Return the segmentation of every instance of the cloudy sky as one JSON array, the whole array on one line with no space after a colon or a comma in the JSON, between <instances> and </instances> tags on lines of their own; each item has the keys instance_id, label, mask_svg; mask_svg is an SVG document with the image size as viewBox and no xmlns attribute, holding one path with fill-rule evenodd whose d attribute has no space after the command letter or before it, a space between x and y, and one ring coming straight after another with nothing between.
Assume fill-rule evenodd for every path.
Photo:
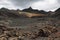
<instances>
[{"instance_id":1,"label":"cloudy sky","mask_svg":"<svg viewBox=\"0 0 60 40\"><path fill-rule=\"evenodd\" d=\"M60 0L0 0L0 8L5 7L5 8L14 9L22 9L30 7L30 6L34 9L42 10L49 11L53 11L60 7Z\"/></svg>"}]
</instances>

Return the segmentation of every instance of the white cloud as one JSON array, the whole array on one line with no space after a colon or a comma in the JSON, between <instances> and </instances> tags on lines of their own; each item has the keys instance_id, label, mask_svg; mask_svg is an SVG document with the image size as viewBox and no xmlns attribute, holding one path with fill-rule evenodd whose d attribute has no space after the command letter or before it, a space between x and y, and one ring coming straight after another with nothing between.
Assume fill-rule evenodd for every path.
<instances>
[{"instance_id":1,"label":"white cloud","mask_svg":"<svg viewBox=\"0 0 60 40\"><path fill-rule=\"evenodd\" d=\"M49 10L53 11L57 8L60 7L60 5L57 0L43 0L45 1L40 1L36 2L31 5L33 7L31 8L37 9L49 11Z\"/></svg>"},{"instance_id":2,"label":"white cloud","mask_svg":"<svg viewBox=\"0 0 60 40\"><path fill-rule=\"evenodd\" d=\"M23 0L13 0L13 1L10 1L10 0L0 0L0 9L1 7L9 8L9 9L16 9L19 8L19 9L23 9L28 7L31 6L33 9L46 10L46 11L52 10L53 11L60 7L60 3L58 2L58 0L44 0L42 1L42 0L39 0L37 1L35 0L35 1L33 1L31 0L31 2L30 1L26 1L27 2L27 4L29 4L29 5L23 4L23 2L19 2L19 1L23 1ZM17 5L14 2L16 2L17 3ZM21 5L22 3L23 5ZM19 3L21 3L19 4ZM25 2L25 1L24 2ZM30 4L29 4L30 3Z\"/></svg>"},{"instance_id":3,"label":"white cloud","mask_svg":"<svg viewBox=\"0 0 60 40\"><path fill-rule=\"evenodd\" d=\"M15 7L10 1L6 0L0 0L0 8L4 7L7 8L11 9L15 9Z\"/></svg>"}]
</instances>

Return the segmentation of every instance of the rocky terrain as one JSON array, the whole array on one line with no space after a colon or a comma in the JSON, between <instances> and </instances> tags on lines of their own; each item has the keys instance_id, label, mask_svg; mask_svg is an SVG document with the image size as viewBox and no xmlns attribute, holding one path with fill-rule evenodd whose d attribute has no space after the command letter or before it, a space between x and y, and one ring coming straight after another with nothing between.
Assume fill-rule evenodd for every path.
<instances>
[{"instance_id":1,"label":"rocky terrain","mask_svg":"<svg viewBox=\"0 0 60 40\"><path fill-rule=\"evenodd\" d=\"M19 10L10 10L6 8L1 8L0 11L0 40L60 40L60 18L59 20L60 16L59 13L60 15L60 8L58 9L54 12L51 11L47 12L46 12L42 10L38 10L32 9L31 7L26 9L22 10L17 9Z\"/></svg>"}]
</instances>

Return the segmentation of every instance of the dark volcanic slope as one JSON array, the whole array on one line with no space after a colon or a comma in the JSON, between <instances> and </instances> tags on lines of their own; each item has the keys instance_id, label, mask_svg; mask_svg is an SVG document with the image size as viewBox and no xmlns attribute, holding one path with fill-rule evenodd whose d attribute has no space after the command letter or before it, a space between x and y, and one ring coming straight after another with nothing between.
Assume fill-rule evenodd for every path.
<instances>
[{"instance_id":1,"label":"dark volcanic slope","mask_svg":"<svg viewBox=\"0 0 60 40\"><path fill-rule=\"evenodd\" d=\"M25 16L30 13L33 14L35 13L36 14L40 14L47 15L48 18L49 16L53 17L51 16L60 18L60 8L58 9L54 12L50 11L52 12L48 11L50 12L47 12L43 10L39 10L33 9L30 7L28 8L27 8L23 10L10 10L6 8L1 8L0 11L0 16L7 17L18 18L22 17L20 18L27 17ZM22 14L20 13L18 12L22 12ZM26 15L24 15L25 13ZM39 17L38 15L37 17ZM34 16L34 17L35 17L36 16ZM32 15L32 16L33 16L33 15Z\"/></svg>"},{"instance_id":2,"label":"dark volcanic slope","mask_svg":"<svg viewBox=\"0 0 60 40\"><path fill-rule=\"evenodd\" d=\"M48 13L42 10L41 11L33 9L30 7L30 8L22 10L10 10L6 8L1 8L0 11L0 16L5 17L9 17L16 18L20 18L21 16L21 18L29 16L30 15L35 17L33 18L37 17L40 17L42 13L42 15L44 15ZM28 15L27 16L27 14L28 14ZM36 15L38 16L35 16Z\"/></svg>"},{"instance_id":3,"label":"dark volcanic slope","mask_svg":"<svg viewBox=\"0 0 60 40\"><path fill-rule=\"evenodd\" d=\"M5 8L1 8L0 11L0 16L9 17L19 17L18 12L15 10L10 10Z\"/></svg>"},{"instance_id":4,"label":"dark volcanic slope","mask_svg":"<svg viewBox=\"0 0 60 40\"><path fill-rule=\"evenodd\" d=\"M23 9L22 11L34 13L38 13L47 14L47 12L43 10L40 10L40 11L36 9L33 9L30 7L26 9Z\"/></svg>"},{"instance_id":5,"label":"dark volcanic slope","mask_svg":"<svg viewBox=\"0 0 60 40\"><path fill-rule=\"evenodd\" d=\"M54 16L57 17L59 17L60 19L60 8L58 8L55 12Z\"/></svg>"}]
</instances>

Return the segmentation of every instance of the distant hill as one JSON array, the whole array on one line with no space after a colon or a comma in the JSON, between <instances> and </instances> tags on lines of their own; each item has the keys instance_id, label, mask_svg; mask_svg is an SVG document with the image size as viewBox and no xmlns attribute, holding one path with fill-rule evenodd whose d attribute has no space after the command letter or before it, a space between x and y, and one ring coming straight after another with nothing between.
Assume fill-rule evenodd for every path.
<instances>
[{"instance_id":1,"label":"distant hill","mask_svg":"<svg viewBox=\"0 0 60 40\"><path fill-rule=\"evenodd\" d=\"M41 14L47 14L47 12L43 10L32 9L31 7L21 10L25 12L36 13L41 13L39 14L43 13Z\"/></svg>"},{"instance_id":2,"label":"distant hill","mask_svg":"<svg viewBox=\"0 0 60 40\"><path fill-rule=\"evenodd\" d=\"M0 11L0 18L4 17L4 18L6 17L11 18L9 17L14 18L34 18L38 17L36 18L43 17L51 17L60 18L60 8L59 8L54 12L51 11L47 12L43 10L32 9L30 6L29 8L27 8L22 10L16 9L18 10L10 10L6 8L1 8Z\"/></svg>"},{"instance_id":3,"label":"distant hill","mask_svg":"<svg viewBox=\"0 0 60 40\"><path fill-rule=\"evenodd\" d=\"M56 16L60 16L60 8L58 8L55 12Z\"/></svg>"},{"instance_id":4,"label":"distant hill","mask_svg":"<svg viewBox=\"0 0 60 40\"><path fill-rule=\"evenodd\" d=\"M0 16L9 17L16 17L14 18L19 17L18 12L19 11L14 10L10 10L6 8L1 8L0 11Z\"/></svg>"},{"instance_id":5,"label":"distant hill","mask_svg":"<svg viewBox=\"0 0 60 40\"><path fill-rule=\"evenodd\" d=\"M31 17L31 18L34 17L43 17L47 16L45 13L45 11L40 10L42 11L36 10L35 10L30 7L30 8L22 10L10 10L6 8L1 8L0 11L0 16L4 17L8 17L9 19L9 17L16 18L20 18Z\"/></svg>"},{"instance_id":6,"label":"distant hill","mask_svg":"<svg viewBox=\"0 0 60 40\"><path fill-rule=\"evenodd\" d=\"M53 13L56 13L52 16L59 18L60 18L60 8L59 8Z\"/></svg>"},{"instance_id":7,"label":"distant hill","mask_svg":"<svg viewBox=\"0 0 60 40\"><path fill-rule=\"evenodd\" d=\"M10 18L8 17L17 18L21 18L30 17L28 18L32 17L30 18L41 17L55 17L60 18L60 8L59 8L54 12L51 11L47 12L43 10L39 10L33 9L30 7L22 10L16 9L18 10L10 10L6 8L1 8L0 11L0 17L6 17Z\"/></svg>"}]
</instances>

